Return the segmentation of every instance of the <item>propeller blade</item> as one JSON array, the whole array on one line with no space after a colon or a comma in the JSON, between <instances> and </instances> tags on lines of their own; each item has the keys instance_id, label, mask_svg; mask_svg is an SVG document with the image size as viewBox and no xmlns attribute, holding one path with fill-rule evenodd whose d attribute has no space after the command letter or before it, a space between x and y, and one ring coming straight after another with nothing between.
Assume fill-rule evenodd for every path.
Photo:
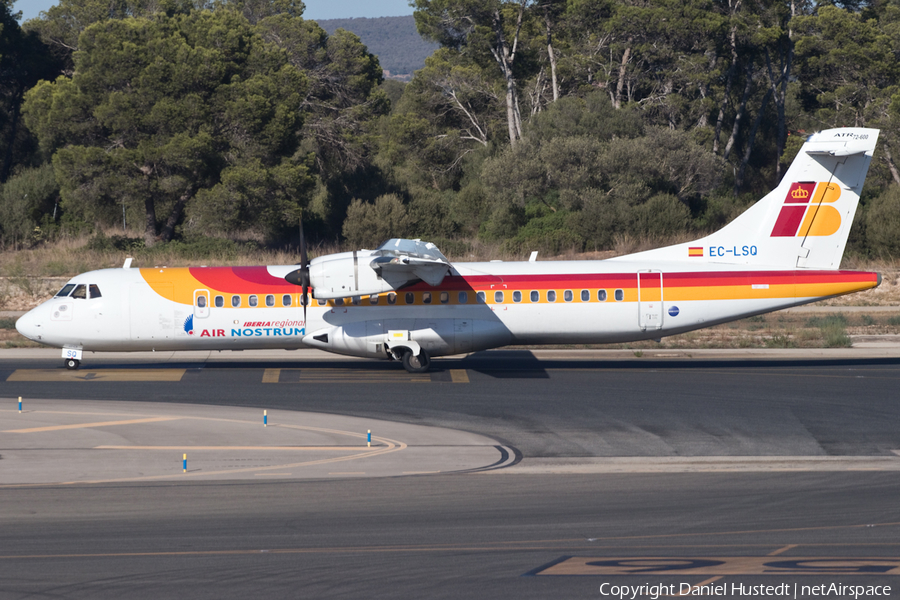
<instances>
[{"instance_id":1,"label":"propeller blade","mask_svg":"<svg viewBox=\"0 0 900 600\"><path fill-rule=\"evenodd\" d=\"M302 220L302 209L299 218L299 232L300 254L301 263L300 268L300 280L302 293L301 300L303 306L304 326L306 328L307 316L307 306L309 302L308 296L309 280L309 271L308 258L304 230Z\"/></svg>"},{"instance_id":2,"label":"propeller blade","mask_svg":"<svg viewBox=\"0 0 900 600\"><path fill-rule=\"evenodd\" d=\"M301 304L303 308L304 326L305 327L307 316L307 306L309 303L309 289L310 285L309 264L304 230L302 220L302 210L299 219L300 264L299 268L289 273L284 277L286 281L292 284L301 286L302 291L301 298Z\"/></svg>"}]
</instances>

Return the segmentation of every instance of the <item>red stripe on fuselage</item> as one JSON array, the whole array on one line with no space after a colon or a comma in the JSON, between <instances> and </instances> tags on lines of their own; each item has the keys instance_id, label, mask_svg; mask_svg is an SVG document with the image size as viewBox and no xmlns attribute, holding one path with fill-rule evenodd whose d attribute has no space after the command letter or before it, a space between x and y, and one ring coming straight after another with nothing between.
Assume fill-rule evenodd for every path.
<instances>
[{"instance_id":1,"label":"red stripe on fuselage","mask_svg":"<svg viewBox=\"0 0 900 600\"><path fill-rule=\"evenodd\" d=\"M190 267L190 274L203 285L220 292L238 294L293 293L300 289L296 286L281 278L272 276L265 267Z\"/></svg>"},{"instance_id":2,"label":"red stripe on fuselage","mask_svg":"<svg viewBox=\"0 0 900 600\"><path fill-rule=\"evenodd\" d=\"M433 288L422 281L402 291L423 291L471 289L502 289L498 286L506 285L505 289L522 289L605 288L609 289L635 287L637 282L636 273L613 273L607 274L506 275L502 276L447 276L440 285ZM832 283L877 281L877 273L871 272L839 271L725 271L721 272L684 272L678 273L662 272L663 287L708 287L764 284L775 285Z\"/></svg>"}]
</instances>

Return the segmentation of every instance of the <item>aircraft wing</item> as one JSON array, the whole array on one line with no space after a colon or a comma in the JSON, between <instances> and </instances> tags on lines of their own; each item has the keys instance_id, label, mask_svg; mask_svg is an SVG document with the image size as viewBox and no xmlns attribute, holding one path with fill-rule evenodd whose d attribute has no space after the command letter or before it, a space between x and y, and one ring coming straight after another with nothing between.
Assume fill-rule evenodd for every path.
<instances>
[{"instance_id":1,"label":"aircraft wing","mask_svg":"<svg viewBox=\"0 0 900 600\"><path fill-rule=\"evenodd\" d=\"M432 286L437 286L450 271L451 265L446 259L442 260L406 256L400 257L383 256L375 259L370 263L371 268L383 279L393 284L395 289L404 286L416 279L421 280Z\"/></svg>"},{"instance_id":2,"label":"aircraft wing","mask_svg":"<svg viewBox=\"0 0 900 600\"><path fill-rule=\"evenodd\" d=\"M329 299L357 295L368 295L392 291L423 281L432 286L439 285L452 268L450 263L434 244L411 239L391 239L375 249L340 253L321 257L311 260L309 268L310 278L315 297L319 299Z\"/></svg>"}]
</instances>

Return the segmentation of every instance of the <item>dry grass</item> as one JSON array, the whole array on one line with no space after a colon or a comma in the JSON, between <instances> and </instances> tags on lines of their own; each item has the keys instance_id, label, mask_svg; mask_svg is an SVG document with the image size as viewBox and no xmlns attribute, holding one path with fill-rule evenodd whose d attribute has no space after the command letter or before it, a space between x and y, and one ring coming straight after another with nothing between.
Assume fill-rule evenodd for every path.
<instances>
[{"instance_id":1,"label":"dry grass","mask_svg":"<svg viewBox=\"0 0 900 600\"><path fill-rule=\"evenodd\" d=\"M206 265L211 266L236 265L240 266L266 264L293 264L299 261L298 253L279 250L260 249L198 257L175 251L166 251L165 247L130 251L104 251L92 250L87 247L89 237L64 239L51 245L43 245L32 249L0 252L0 276L70 276L87 271L108 268L120 267L126 257L134 257L136 266L165 266L174 267ZM335 247L322 247L310 248L311 256L338 251Z\"/></svg>"},{"instance_id":2,"label":"dry grass","mask_svg":"<svg viewBox=\"0 0 900 600\"><path fill-rule=\"evenodd\" d=\"M603 345L590 347L642 350L653 349L729 349L752 348L809 348L850 347L851 336L900 335L900 310L896 312L821 314L784 312L758 316L662 339L662 342L647 341L624 344Z\"/></svg>"}]
</instances>

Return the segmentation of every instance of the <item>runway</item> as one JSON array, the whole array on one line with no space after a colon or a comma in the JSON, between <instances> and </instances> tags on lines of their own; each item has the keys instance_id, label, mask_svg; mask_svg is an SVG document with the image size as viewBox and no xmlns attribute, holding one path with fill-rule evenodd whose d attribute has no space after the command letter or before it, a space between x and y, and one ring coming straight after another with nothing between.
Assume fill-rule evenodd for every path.
<instances>
[{"instance_id":1,"label":"runway","mask_svg":"<svg viewBox=\"0 0 900 600\"><path fill-rule=\"evenodd\" d=\"M98 360L81 368L79 381L61 376L57 358L0 357L3 410L13 409L17 396L42 402L69 398L74 405L151 402L156 410L264 410L331 415L462 432L511 449L505 468L483 472L322 477L311 479L116 482L93 484L6 487L0 490L0 597L135 598L283 598L594 598L608 596L612 586L655 584L713 591L724 585L729 598L754 585L798 585L799 597L822 597L810 590L817 584L891 586L890 597L900 596L900 479L896 471L900 445L899 360L887 357L800 357L603 359L507 352L438 361L426 380L412 380L394 365L337 359L297 361L275 356L257 361L239 356L222 360ZM9 434L3 433L0 456L7 454ZM156 380L145 371L168 372Z\"/></svg>"}]
</instances>

